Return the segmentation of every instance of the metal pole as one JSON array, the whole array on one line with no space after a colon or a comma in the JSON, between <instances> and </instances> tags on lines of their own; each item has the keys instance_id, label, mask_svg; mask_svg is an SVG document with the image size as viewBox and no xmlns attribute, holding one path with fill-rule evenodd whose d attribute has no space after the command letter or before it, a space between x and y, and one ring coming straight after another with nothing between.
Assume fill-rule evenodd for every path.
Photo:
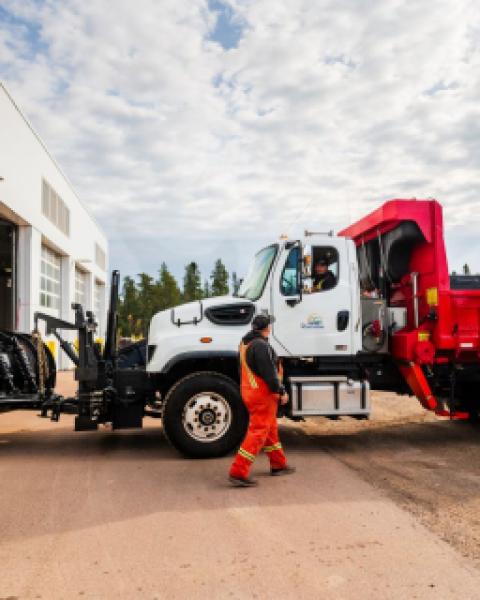
<instances>
[{"instance_id":1,"label":"metal pole","mask_svg":"<svg viewBox=\"0 0 480 600\"><path fill-rule=\"evenodd\" d=\"M118 300L120 281L120 274L118 270L112 271L110 294L110 301L107 320L107 327L104 352L104 360L113 361L116 359L117 327L117 320Z\"/></svg>"}]
</instances>

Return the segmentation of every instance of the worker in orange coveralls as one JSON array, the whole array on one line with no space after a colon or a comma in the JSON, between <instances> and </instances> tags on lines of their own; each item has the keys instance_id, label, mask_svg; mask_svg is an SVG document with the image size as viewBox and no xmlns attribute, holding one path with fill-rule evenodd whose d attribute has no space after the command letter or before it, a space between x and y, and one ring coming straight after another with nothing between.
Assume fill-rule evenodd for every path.
<instances>
[{"instance_id":1,"label":"worker in orange coveralls","mask_svg":"<svg viewBox=\"0 0 480 600\"><path fill-rule=\"evenodd\" d=\"M245 437L230 469L229 480L233 486L248 487L257 485L257 481L248 477L250 468L255 458L262 448L268 454L272 476L294 473L295 468L288 465L278 436L277 415L278 403L286 404L289 399L281 380L282 374L278 359L268 340L271 329L271 318L265 315L256 315L252 322L252 330L243 338L239 348L240 358L241 395L249 413L249 427Z\"/></svg>"}]
</instances>

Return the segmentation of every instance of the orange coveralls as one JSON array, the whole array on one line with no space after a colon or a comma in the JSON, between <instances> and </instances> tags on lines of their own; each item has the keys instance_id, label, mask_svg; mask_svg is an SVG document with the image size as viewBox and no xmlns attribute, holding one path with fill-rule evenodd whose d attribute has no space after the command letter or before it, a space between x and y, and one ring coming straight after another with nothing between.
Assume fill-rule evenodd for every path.
<instances>
[{"instance_id":1,"label":"orange coveralls","mask_svg":"<svg viewBox=\"0 0 480 600\"><path fill-rule=\"evenodd\" d=\"M241 384L241 395L249 414L249 425L247 433L234 460L230 470L230 476L247 479L251 465L262 448L268 455L271 468L280 469L286 467L286 458L279 440L277 421L277 410L279 398L278 394L272 393L264 380L256 375L247 364L246 356L247 350L250 344L246 345L242 342L240 346ZM282 379L282 371L280 367L278 376Z\"/></svg>"}]
</instances>

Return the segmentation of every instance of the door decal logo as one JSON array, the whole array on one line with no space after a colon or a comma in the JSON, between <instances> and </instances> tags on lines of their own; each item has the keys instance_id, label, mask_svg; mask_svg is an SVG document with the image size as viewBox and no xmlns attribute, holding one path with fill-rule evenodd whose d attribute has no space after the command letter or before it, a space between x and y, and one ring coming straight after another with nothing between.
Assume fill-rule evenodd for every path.
<instances>
[{"instance_id":1,"label":"door decal logo","mask_svg":"<svg viewBox=\"0 0 480 600\"><path fill-rule=\"evenodd\" d=\"M301 328L324 328L324 326L322 318L318 314L314 313L309 315L306 321L301 323Z\"/></svg>"}]
</instances>

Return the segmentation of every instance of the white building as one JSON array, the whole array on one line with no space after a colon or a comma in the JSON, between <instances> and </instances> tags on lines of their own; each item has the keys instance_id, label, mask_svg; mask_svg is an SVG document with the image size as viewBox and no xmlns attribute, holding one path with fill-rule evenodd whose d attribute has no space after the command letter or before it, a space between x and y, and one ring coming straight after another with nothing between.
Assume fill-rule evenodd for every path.
<instances>
[{"instance_id":1,"label":"white building","mask_svg":"<svg viewBox=\"0 0 480 600\"><path fill-rule=\"evenodd\" d=\"M70 321L73 317L71 302L80 302L86 310L94 310L99 322L98 337L102 337L105 324L105 298L108 250L106 237L82 204L68 180L3 85L0 82L0 329L32 332L34 311L42 311ZM50 347L54 349L60 368L69 366L69 361L58 355L58 346L50 339Z\"/></svg>"}]
</instances>

